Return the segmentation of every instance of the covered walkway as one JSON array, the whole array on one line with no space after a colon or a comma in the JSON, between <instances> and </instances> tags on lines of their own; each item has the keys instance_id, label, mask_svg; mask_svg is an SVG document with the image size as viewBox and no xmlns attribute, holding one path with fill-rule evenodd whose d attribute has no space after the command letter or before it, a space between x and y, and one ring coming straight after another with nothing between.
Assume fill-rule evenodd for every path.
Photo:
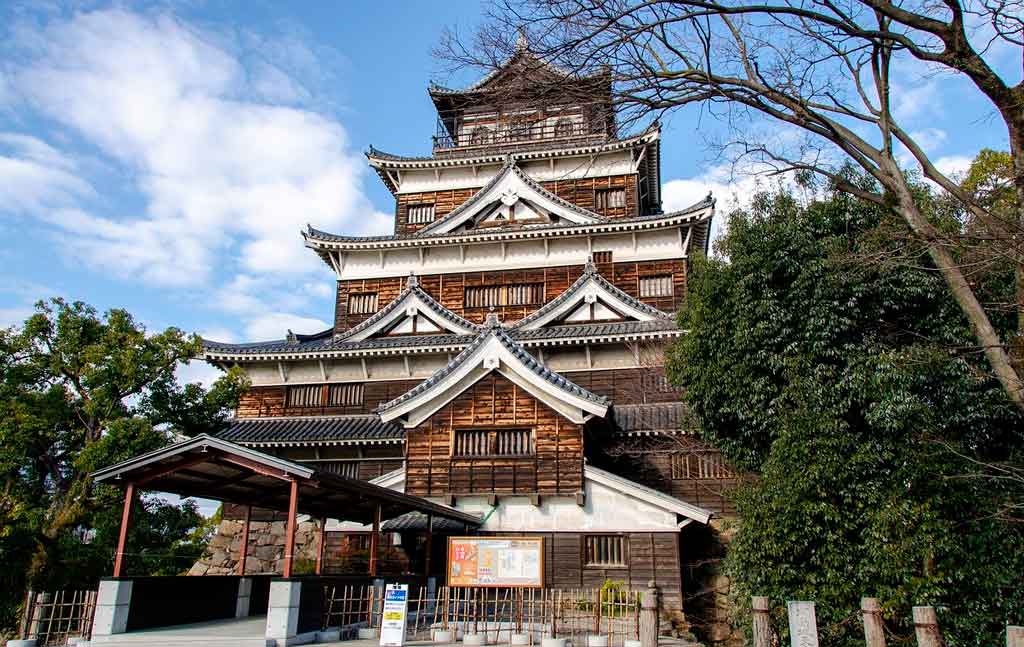
<instances>
[{"instance_id":1,"label":"covered walkway","mask_svg":"<svg viewBox=\"0 0 1024 647\"><path fill-rule=\"evenodd\" d=\"M343 477L204 434L94 472L94 482L123 486L125 494L113 576L101 582L92 636L98 642L131 642L136 633L170 625L197 623L190 631L213 630L209 622L239 619L241 624L219 624L219 630L258 626L256 619L266 612L264 639L284 645L311 641L320 624L316 577L293 577L297 515L305 514L320 520L322 529L327 518L372 525L367 576L375 577L382 520L417 515L425 519L429 543L435 518L468 530L480 526L481 518L453 508L367 482ZM247 511L239 548L238 576L153 578L149 577L126 577L126 543L136 497L142 489L222 501L244 507ZM250 513L254 507L288 512L281 577L267 583L263 577L244 577ZM324 544L322 535L315 570L316 576L322 573Z\"/></svg>"}]
</instances>

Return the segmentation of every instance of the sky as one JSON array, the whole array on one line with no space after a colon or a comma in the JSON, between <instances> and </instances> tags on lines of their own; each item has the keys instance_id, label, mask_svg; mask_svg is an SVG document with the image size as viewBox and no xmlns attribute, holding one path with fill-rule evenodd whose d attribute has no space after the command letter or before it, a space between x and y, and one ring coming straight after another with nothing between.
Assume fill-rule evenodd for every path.
<instances>
[{"instance_id":1,"label":"sky","mask_svg":"<svg viewBox=\"0 0 1024 647\"><path fill-rule=\"evenodd\" d=\"M362 154L370 146L401 154L428 154L436 116L425 90L430 79L457 86L473 80L478 72L464 71L451 78L429 54L446 26L470 31L483 11L479 3L465 0L438 2L226 2L193 0L185 3L0 2L0 326L16 325L30 314L34 301L55 296L84 301L99 309L126 308L151 330L173 326L224 342L282 338L288 328L303 334L325 329L333 317L334 276L300 238L305 225L347 234L390 233L394 201ZM962 169L982 146L1006 149L1005 136L985 105L957 79L911 70L895 79L900 91L897 112L943 169ZM681 208L714 191L721 211L750 194L759 180L731 175L729 163L715 157L705 144L718 125L698 107L687 107L665 120L662 147L665 209ZM213 370L195 364L181 372L184 379L210 379Z\"/></svg>"}]
</instances>

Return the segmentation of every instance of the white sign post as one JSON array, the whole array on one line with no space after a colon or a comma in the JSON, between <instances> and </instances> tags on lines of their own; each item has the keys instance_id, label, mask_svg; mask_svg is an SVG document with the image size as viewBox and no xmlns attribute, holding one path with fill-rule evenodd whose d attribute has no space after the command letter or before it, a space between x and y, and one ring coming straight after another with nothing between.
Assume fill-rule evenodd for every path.
<instances>
[{"instance_id":1,"label":"white sign post","mask_svg":"<svg viewBox=\"0 0 1024 647\"><path fill-rule=\"evenodd\" d=\"M405 639L407 619L408 585L387 584L385 592L380 638L380 647L403 647Z\"/></svg>"}]
</instances>

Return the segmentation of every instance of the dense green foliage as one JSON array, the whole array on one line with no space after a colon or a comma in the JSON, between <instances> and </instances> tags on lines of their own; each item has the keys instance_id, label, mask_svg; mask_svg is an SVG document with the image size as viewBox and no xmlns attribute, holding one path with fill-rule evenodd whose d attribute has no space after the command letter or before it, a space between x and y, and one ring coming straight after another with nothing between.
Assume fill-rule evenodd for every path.
<instances>
[{"instance_id":1,"label":"dense green foliage","mask_svg":"<svg viewBox=\"0 0 1024 647\"><path fill-rule=\"evenodd\" d=\"M884 209L838 194L804 205L785 191L758 195L750 208L732 213L720 249L725 259L697 260L689 280L688 306L679 316L689 334L670 350L670 374L684 388L706 438L759 477L738 494L739 527L725 564L737 585L739 604L749 604L749 595L767 595L779 609L785 600L815 600L824 645L864 645L858 612L861 596L880 597L889 627L902 637L911 636L910 607L915 604L936 604L950 645L999 644L1006 621L1024 623L1024 525L1007 506L1024 501L1019 482L991 478L991 465L1007 461L1020 465L1024 443L1020 415L988 373L964 319L924 256L891 234L901 228ZM1012 293L1012 275L995 273L975 278L996 301ZM953 229L958 223L922 190L921 200L938 224ZM1012 317L995 317L1002 327L1015 325Z\"/></svg>"},{"instance_id":2,"label":"dense green foliage","mask_svg":"<svg viewBox=\"0 0 1024 647\"><path fill-rule=\"evenodd\" d=\"M85 304L56 301L38 304L36 313L17 329L0 330L0 560L6 567L0 575L0 632L17 624L16 611L27 584L39 590L89 587L110 570L118 532L123 496L114 486L93 486L88 476L94 470L166 444L174 434L216 433L224 423L226 414L246 385L245 377L236 371L223 376L209 391L198 385L179 385L173 376L177 365L197 355L200 340L173 328L151 335L122 310L112 310L101 317ZM187 569L200 553L209 528L193 504L174 505L156 497L144 497L136 511L131 545L139 547L127 560L128 573L175 573Z\"/></svg>"}]
</instances>

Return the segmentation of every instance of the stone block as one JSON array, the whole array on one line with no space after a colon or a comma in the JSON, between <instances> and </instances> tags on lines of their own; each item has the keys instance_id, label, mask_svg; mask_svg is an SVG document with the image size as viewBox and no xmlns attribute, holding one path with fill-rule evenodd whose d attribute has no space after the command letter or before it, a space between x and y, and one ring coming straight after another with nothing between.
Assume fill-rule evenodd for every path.
<instances>
[{"instance_id":1,"label":"stone block","mask_svg":"<svg viewBox=\"0 0 1024 647\"><path fill-rule=\"evenodd\" d=\"M608 647L608 635L588 635L586 643L588 647Z\"/></svg>"},{"instance_id":2,"label":"stone block","mask_svg":"<svg viewBox=\"0 0 1024 647\"><path fill-rule=\"evenodd\" d=\"M341 640L341 634L340 629L328 629L328 630L316 632L316 637L315 642L320 643L336 642Z\"/></svg>"}]
</instances>

